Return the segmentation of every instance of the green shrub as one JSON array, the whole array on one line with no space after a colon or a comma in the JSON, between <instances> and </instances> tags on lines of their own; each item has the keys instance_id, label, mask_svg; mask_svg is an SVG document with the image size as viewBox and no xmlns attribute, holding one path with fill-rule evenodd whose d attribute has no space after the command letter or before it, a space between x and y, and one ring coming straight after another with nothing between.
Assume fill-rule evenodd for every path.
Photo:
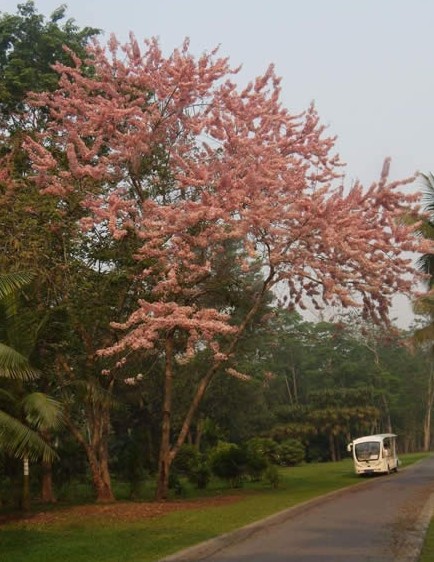
<instances>
[{"instance_id":1,"label":"green shrub","mask_svg":"<svg viewBox=\"0 0 434 562\"><path fill-rule=\"evenodd\" d=\"M176 496L180 496L184 495L185 491L185 489L183 485L179 475L177 472L172 470L169 475L169 489L173 490Z\"/></svg>"},{"instance_id":2,"label":"green shrub","mask_svg":"<svg viewBox=\"0 0 434 562\"><path fill-rule=\"evenodd\" d=\"M278 445L279 464L286 466L294 466L304 461L305 457L305 448L303 444L299 441L295 439L289 439Z\"/></svg>"},{"instance_id":3,"label":"green shrub","mask_svg":"<svg viewBox=\"0 0 434 562\"><path fill-rule=\"evenodd\" d=\"M276 466L272 464L269 464L266 469L264 473L264 477L267 482L274 488L277 488L279 484L280 479L278 470Z\"/></svg>"},{"instance_id":4,"label":"green shrub","mask_svg":"<svg viewBox=\"0 0 434 562\"><path fill-rule=\"evenodd\" d=\"M276 465L279 461L278 447L279 447L278 443L274 440L270 438L258 437L250 439L247 443L247 447L249 451L253 450L263 455L267 461Z\"/></svg>"},{"instance_id":5,"label":"green shrub","mask_svg":"<svg viewBox=\"0 0 434 562\"><path fill-rule=\"evenodd\" d=\"M205 489L207 486L211 477L211 471L205 458L194 445L184 444L179 451L173 462L171 472L175 475L180 475L185 477L199 489Z\"/></svg>"},{"instance_id":6,"label":"green shrub","mask_svg":"<svg viewBox=\"0 0 434 562\"><path fill-rule=\"evenodd\" d=\"M210 481L211 475L211 470L207 462L204 460L199 463L197 467L191 472L188 477L189 481L193 484L199 489L205 489Z\"/></svg>"},{"instance_id":7,"label":"green shrub","mask_svg":"<svg viewBox=\"0 0 434 562\"><path fill-rule=\"evenodd\" d=\"M241 448L235 444L227 443L221 443L210 453L210 464L213 474L220 478L228 481L232 487L240 487L241 485L243 476L247 473L247 453L245 449Z\"/></svg>"},{"instance_id":8,"label":"green shrub","mask_svg":"<svg viewBox=\"0 0 434 562\"><path fill-rule=\"evenodd\" d=\"M248 446L246 448L246 471L252 480L253 481L258 481L262 479L263 474L269 463L267 459L263 453L256 449Z\"/></svg>"},{"instance_id":9,"label":"green shrub","mask_svg":"<svg viewBox=\"0 0 434 562\"><path fill-rule=\"evenodd\" d=\"M201 456L198 450L194 445L188 444L183 444L179 450L172 464L172 470L187 477L188 477L196 470L199 465L201 461Z\"/></svg>"}]
</instances>

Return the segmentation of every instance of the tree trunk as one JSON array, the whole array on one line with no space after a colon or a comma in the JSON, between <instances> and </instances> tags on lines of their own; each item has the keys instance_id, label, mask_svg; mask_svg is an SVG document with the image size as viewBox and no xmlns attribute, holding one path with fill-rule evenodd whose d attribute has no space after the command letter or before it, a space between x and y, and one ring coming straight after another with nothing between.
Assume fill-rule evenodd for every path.
<instances>
[{"instance_id":1,"label":"tree trunk","mask_svg":"<svg viewBox=\"0 0 434 562\"><path fill-rule=\"evenodd\" d=\"M423 451L427 453L430 449L431 439L431 423L432 411L434 400L434 382L433 378L434 376L433 367L431 367L431 371L429 376L428 383L426 405L424 418L423 431Z\"/></svg>"},{"instance_id":2,"label":"tree trunk","mask_svg":"<svg viewBox=\"0 0 434 562\"><path fill-rule=\"evenodd\" d=\"M431 409L427 409L424 419L423 436L423 451L427 453L430 449L431 435Z\"/></svg>"},{"instance_id":3,"label":"tree trunk","mask_svg":"<svg viewBox=\"0 0 434 562\"><path fill-rule=\"evenodd\" d=\"M200 451L202 435L203 435L204 425L204 418L203 420L202 418L198 420L196 428L196 438L193 443L197 449L199 451Z\"/></svg>"},{"instance_id":4,"label":"tree trunk","mask_svg":"<svg viewBox=\"0 0 434 562\"><path fill-rule=\"evenodd\" d=\"M293 399L287 376L285 374L284 378L286 385L286 387L288 395L289 402L291 406L292 406L294 402Z\"/></svg>"},{"instance_id":5,"label":"tree trunk","mask_svg":"<svg viewBox=\"0 0 434 562\"><path fill-rule=\"evenodd\" d=\"M94 404L95 410L92 415L88 414L87 419L89 426L89 440L83 436L80 430L72 423L70 418L66 418L66 423L72 434L80 445L84 448L89 465L93 485L96 495L96 501L99 503L106 503L116 501L111 486L111 479L109 469L108 440L109 414L108 408L103 406L98 407Z\"/></svg>"},{"instance_id":6,"label":"tree trunk","mask_svg":"<svg viewBox=\"0 0 434 562\"><path fill-rule=\"evenodd\" d=\"M164 388L163 411L160 449L158 471L158 478L155 499L159 501L167 499L169 491L169 474L171 463L170 439L171 425L172 392L173 382L173 338L169 335L166 340L165 345L165 379Z\"/></svg>"},{"instance_id":7,"label":"tree trunk","mask_svg":"<svg viewBox=\"0 0 434 562\"><path fill-rule=\"evenodd\" d=\"M115 498L112 491L111 482L108 467L108 456L101 458L97 456L91 447L87 447L87 453L92 480L96 494L96 501L99 503L107 503L115 501Z\"/></svg>"},{"instance_id":8,"label":"tree trunk","mask_svg":"<svg viewBox=\"0 0 434 562\"><path fill-rule=\"evenodd\" d=\"M334 436L332 432L330 432L329 435L329 448L331 459L334 463L337 460L336 455L335 441Z\"/></svg>"},{"instance_id":9,"label":"tree trunk","mask_svg":"<svg viewBox=\"0 0 434 562\"><path fill-rule=\"evenodd\" d=\"M386 421L385 422L385 432L388 433L392 433L392 426L391 421L390 412L388 404L387 399L384 393L381 396L384 407Z\"/></svg>"},{"instance_id":10,"label":"tree trunk","mask_svg":"<svg viewBox=\"0 0 434 562\"><path fill-rule=\"evenodd\" d=\"M298 394L297 381L296 370L294 365L292 365L292 374L293 392L294 400L297 405L298 402Z\"/></svg>"},{"instance_id":11,"label":"tree trunk","mask_svg":"<svg viewBox=\"0 0 434 562\"><path fill-rule=\"evenodd\" d=\"M23 479L22 498L22 502L21 506L22 510L26 512L30 510L30 488L29 465L29 460L26 455L23 460Z\"/></svg>"},{"instance_id":12,"label":"tree trunk","mask_svg":"<svg viewBox=\"0 0 434 562\"><path fill-rule=\"evenodd\" d=\"M96 501L99 503L106 503L116 501L112 491L109 469L108 438L109 416L109 412L107 408L100 404L95 406L96 416L93 417L91 441L87 448L87 453L93 482L96 493Z\"/></svg>"}]
</instances>

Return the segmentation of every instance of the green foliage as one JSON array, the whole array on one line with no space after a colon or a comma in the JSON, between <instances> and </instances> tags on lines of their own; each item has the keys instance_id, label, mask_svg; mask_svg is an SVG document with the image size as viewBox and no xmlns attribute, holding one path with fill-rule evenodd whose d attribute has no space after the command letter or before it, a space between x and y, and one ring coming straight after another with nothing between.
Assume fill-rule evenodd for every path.
<instances>
[{"instance_id":1,"label":"green foliage","mask_svg":"<svg viewBox=\"0 0 434 562\"><path fill-rule=\"evenodd\" d=\"M269 463L277 464L279 459L278 447L278 443L274 440L270 438L262 437L254 437L248 441L246 445L248 450L256 453L263 456Z\"/></svg>"},{"instance_id":2,"label":"green foliage","mask_svg":"<svg viewBox=\"0 0 434 562\"><path fill-rule=\"evenodd\" d=\"M10 378L24 380L28 380L36 378L38 374L37 370L32 367L27 359L20 353L11 347L0 342L0 377Z\"/></svg>"},{"instance_id":3,"label":"green foliage","mask_svg":"<svg viewBox=\"0 0 434 562\"><path fill-rule=\"evenodd\" d=\"M269 463L265 454L261 451L259 447L255 447L251 440L245 445L247 461L246 465L246 469L247 475L254 481L262 480L261 479Z\"/></svg>"},{"instance_id":4,"label":"green foliage","mask_svg":"<svg viewBox=\"0 0 434 562\"><path fill-rule=\"evenodd\" d=\"M14 273L4 274L0 275L0 300L3 300L12 295L30 283L34 279L34 275L30 272L12 272Z\"/></svg>"},{"instance_id":5,"label":"green foliage","mask_svg":"<svg viewBox=\"0 0 434 562\"><path fill-rule=\"evenodd\" d=\"M260 481L269 463L266 457L259 449L250 443L245 446L241 446L231 443L225 443L221 442L215 449L210 452L209 459L211 470L214 475L227 481L233 487L240 487L244 479L248 477L253 481Z\"/></svg>"},{"instance_id":6,"label":"green foliage","mask_svg":"<svg viewBox=\"0 0 434 562\"><path fill-rule=\"evenodd\" d=\"M213 380L205 396L201 409L215 424L214 442L216 436L228 441L238 443L245 441L255 435L259 434L267 429L273 421L273 416L267 405L260 373L254 374L255 379L248 381L243 381L230 377L226 373L222 372ZM238 356L242 357L245 366L242 372L255 373L256 368L259 372L258 358L253 359L251 354L240 351ZM266 370L266 360L264 360L261 370ZM209 363L203 362L202 369ZM213 437L209 434L209 438Z\"/></svg>"},{"instance_id":7,"label":"green foliage","mask_svg":"<svg viewBox=\"0 0 434 562\"><path fill-rule=\"evenodd\" d=\"M61 418L61 407L57 401L41 392L30 391L24 387L23 382L33 379L39 375L38 371L31 365L29 359L9 345L16 340L13 335L21 314L17 292L30 282L33 277L31 274L20 273L0 276L0 318L3 322L0 337L4 338L4 343L0 343L0 378L15 379L9 384L0 389L3 400L0 404L0 450L13 457L37 459L42 458L46 461L56 458L56 454L43 437L41 432L53 429L59 426ZM36 335L28 331L18 330L22 341L27 340L34 343Z\"/></svg>"},{"instance_id":8,"label":"green foliage","mask_svg":"<svg viewBox=\"0 0 434 562\"><path fill-rule=\"evenodd\" d=\"M184 488L183 483L179 475L179 474L172 470L169 475L169 483L168 485L170 490L173 490L176 496L180 496L184 495Z\"/></svg>"},{"instance_id":9,"label":"green foliage","mask_svg":"<svg viewBox=\"0 0 434 562\"><path fill-rule=\"evenodd\" d=\"M246 474L248 461L247 456L247 452L242 448L232 443L220 443L210 454L210 463L211 469L214 475L229 482L232 487L240 487L242 483L242 477Z\"/></svg>"},{"instance_id":10,"label":"green foliage","mask_svg":"<svg viewBox=\"0 0 434 562\"><path fill-rule=\"evenodd\" d=\"M269 483L274 489L278 488L280 480L280 475L278 470L276 466L271 464L269 464L266 469L264 473L264 477L265 481Z\"/></svg>"},{"instance_id":11,"label":"green foliage","mask_svg":"<svg viewBox=\"0 0 434 562\"><path fill-rule=\"evenodd\" d=\"M262 474L268 465L294 466L301 463L305 458L305 447L302 442L296 439L285 439L280 442L270 438L256 437L249 440L246 444L246 448L250 457L252 457L252 465L257 465L259 474Z\"/></svg>"},{"instance_id":12,"label":"green foliage","mask_svg":"<svg viewBox=\"0 0 434 562\"><path fill-rule=\"evenodd\" d=\"M58 86L59 74L51 66L57 62L71 66L73 60L70 51L84 58L88 41L100 31L87 27L80 29L72 19L66 19L66 6L62 5L46 19L38 13L32 1L18 6L17 15L0 14L0 130L0 155L11 164L9 181L0 182L0 237L2 244L0 255L0 270L9 272L18 267L38 272L24 305L25 313L20 321L22 328L16 327L13 349L22 353L41 374L33 389L40 393L54 392L65 407L65 419L82 446L90 444L97 460L108 450L108 425L103 421L115 404L109 378L100 376L107 362L97 356L96 351L109 342L114 310L122 310L123 305L132 307L131 276L125 269L131 266L134 247L127 251L127 245L134 246L134 240L107 242L102 231L94 238L82 234L79 222L84 213L73 194L59 202L50 196L43 197L28 175L28 160L21 147L23 137L45 129L47 113L44 107L29 111L27 97L30 92L54 91ZM27 334L37 332L37 337L27 342ZM136 485L137 477L132 475L132 489ZM2 353L2 358L14 359ZM10 376L15 376L8 366Z\"/></svg>"},{"instance_id":13,"label":"green foliage","mask_svg":"<svg viewBox=\"0 0 434 562\"><path fill-rule=\"evenodd\" d=\"M423 218L417 231L425 238L429 240L434 240L434 176L431 172L427 174L421 174L421 178L423 183L423 210L429 215ZM434 260L432 254L423 254L418 260L418 267L425 273L429 275L428 284L432 287L434 280ZM420 310L421 313L428 312L430 315L429 307L430 297L426 298L424 297L416 301L416 310Z\"/></svg>"},{"instance_id":14,"label":"green foliage","mask_svg":"<svg viewBox=\"0 0 434 562\"><path fill-rule=\"evenodd\" d=\"M424 542L420 556L417 562L431 562L434 558L434 519L432 519L428 527L425 537Z\"/></svg>"},{"instance_id":15,"label":"green foliage","mask_svg":"<svg viewBox=\"0 0 434 562\"><path fill-rule=\"evenodd\" d=\"M34 460L41 458L46 461L53 460L56 456L55 452L39 434L23 423L19 420L9 415L5 411L0 411L0 449L13 457L22 458L28 457Z\"/></svg>"},{"instance_id":16,"label":"green foliage","mask_svg":"<svg viewBox=\"0 0 434 562\"><path fill-rule=\"evenodd\" d=\"M286 466L295 466L302 463L305 459L305 453L306 455L305 447L299 440L293 439L289 439L279 444L278 450L279 464Z\"/></svg>"},{"instance_id":17,"label":"green foliage","mask_svg":"<svg viewBox=\"0 0 434 562\"><path fill-rule=\"evenodd\" d=\"M205 455L201 454L198 450L196 446L189 444L184 444L180 449L173 462L172 467L172 472L185 477L199 489L205 489L210 481L211 475L211 471Z\"/></svg>"},{"instance_id":18,"label":"green foliage","mask_svg":"<svg viewBox=\"0 0 434 562\"><path fill-rule=\"evenodd\" d=\"M202 459L196 466L189 475L189 481L195 485L199 489L203 489L207 488L212 476L211 470L209 465L206 460Z\"/></svg>"},{"instance_id":19,"label":"green foliage","mask_svg":"<svg viewBox=\"0 0 434 562\"><path fill-rule=\"evenodd\" d=\"M18 5L18 11L16 15L0 13L0 111L3 117L10 117L13 112L24 110L24 99L30 91L50 91L56 88L58 81L58 75L51 67L56 61L71 64L71 57L64 49L65 45L81 56L84 52L84 47L91 37L99 33L99 30L87 27L80 29L71 18L62 23L60 22L65 18L66 6L62 5L53 12L47 21L37 12L33 1Z\"/></svg>"},{"instance_id":20,"label":"green foliage","mask_svg":"<svg viewBox=\"0 0 434 562\"><path fill-rule=\"evenodd\" d=\"M173 469L183 475L188 476L199 465L201 456L199 452L195 446L190 444L184 444L180 449L172 464Z\"/></svg>"}]
</instances>

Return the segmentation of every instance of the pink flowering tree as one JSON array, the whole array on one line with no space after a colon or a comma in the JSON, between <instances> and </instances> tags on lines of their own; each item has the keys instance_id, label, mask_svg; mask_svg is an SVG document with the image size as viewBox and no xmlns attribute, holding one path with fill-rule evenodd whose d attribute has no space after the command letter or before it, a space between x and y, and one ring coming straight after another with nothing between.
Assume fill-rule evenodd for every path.
<instances>
[{"instance_id":1,"label":"pink flowering tree","mask_svg":"<svg viewBox=\"0 0 434 562\"><path fill-rule=\"evenodd\" d=\"M362 315L378 322L387 322L392 297L398 292L411 293L415 272L407 252L433 250L412 234L415 227L400 219L411 210L416 200L402 189L406 182L388 182L388 160L379 181L366 188L357 183L347 194L340 184L341 164L333 151L334 139L326 136L313 105L300 115L291 115L280 101L280 81L271 67L243 89L237 88L229 62L213 51L196 58L189 52L188 42L169 56L164 56L156 40L146 41L143 53L133 36L128 44L121 47L113 36L106 49L95 42L86 62L75 58L75 67L55 66L61 77L57 92L33 96L32 104L48 109L50 119L46 130L36 139L28 139L26 146L41 193L57 198L60 206L71 200L82 209L81 227L89 236L112 237L115 241L132 235L140 244L133 258L143 265L137 279L137 309L127 318L113 318L113 327L119 331L119 341L99 353L114 357L121 367L132 353L158 354L165 363L164 398L157 498L166 498L170 466L184 440L202 398L214 374L235 356L237 342L271 290L277 288L287 304L303 309L309 303L316 307L329 306L358 307ZM261 283L241 320L232 306L205 297L227 244L235 243L234 261L241 275L261 269ZM178 437L171 436L172 382L178 364L188 362L200 349L208 349L213 359L199 383ZM238 374L231 366L228 374Z\"/></svg>"}]
</instances>

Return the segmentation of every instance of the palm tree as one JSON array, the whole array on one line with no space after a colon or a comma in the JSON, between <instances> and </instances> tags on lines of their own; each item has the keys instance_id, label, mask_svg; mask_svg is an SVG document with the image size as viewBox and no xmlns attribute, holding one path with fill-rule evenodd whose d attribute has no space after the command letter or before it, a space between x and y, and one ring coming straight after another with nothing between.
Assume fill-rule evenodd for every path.
<instances>
[{"instance_id":1,"label":"palm tree","mask_svg":"<svg viewBox=\"0 0 434 562\"><path fill-rule=\"evenodd\" d=\"M423 221L419 229L420 234L425 238L432 240L434 240L434 174L430 173L428 174L421 174L424 184L423 199L424 207L424 211L428 214L428 218ZM418 265L421 270L431 276L429 284L431 288L434 283L434 254L424 254L418 261Z\"/></svg>"},{"instance_id":2,"label":"palm tree","mask_svg":"<svg viewBox=\"0 0 434 562\"><path fill-rule=\"evenodd\" d=\"M429 317L431 321L423 327L416 329L413 338L414 344L430 344L434 345L434 294L427 293L427 294L415 300L413 307L415 312ZM430 173L421 175L424 182L424 189L423 196L424 210L427 214L427 218L421 222L418 233L425 238L430 240L434 240L434 175ZM434 289L434 254L424 254L418 260L417 265L420 271L428 275L427 284L429 290Z\"/></svg>"},{"instance_id":3,"label":"palm tree","mask_svg":"<svg viewBox=\"0 0 434 562\"><path fill-rule=\"evenodd\" d=\"M430 320L425 325L415 330L412 339L413 346L423 350L427 355L428 372L427 383L424 426L424 450L428 451L430 446L431 436L431 419L432 409L434 405L434 294L430 294L434 286L434 254L424 254L419 259L417 263L418 268L428 276L427 283L429 291L424 295L415 300L412 307L417 314L425 315ZM427 214L427 218L423 220L419 229L419 234L427 239L434 240L434 175L430 173L421 175L424 182L424 189L423 196L424 210Z\"/></svg>"},{"instance_id":4,"label":"palm tree","mask_svg":"<svg viewBox=\"0 0 434 562\"><path fill-rule=\"evenodd\" d=\"M7 343L0 343L0 377L4 383L0 391L1 402L4 406L0 410L0 450L9 455L23 460L23 491L22 504L24 509L29 509L29 461L41 459L45 462L51 462L56 455L44 437L50 429L56 428L59 424L61 419L61 411L60 404L52 398L43 393L37 391L28 393L23 383L36 379L40 373L33 368L27 357L10 345L7 336L9 327L16 323L16 293L31 281L33 277L31 273L14 273L0 276L0 298L1 312L0 335ZM34 335L27 334L20 331L21 338L25 341L26 337L34 340Z\"/></svg>"}]
</instances>

